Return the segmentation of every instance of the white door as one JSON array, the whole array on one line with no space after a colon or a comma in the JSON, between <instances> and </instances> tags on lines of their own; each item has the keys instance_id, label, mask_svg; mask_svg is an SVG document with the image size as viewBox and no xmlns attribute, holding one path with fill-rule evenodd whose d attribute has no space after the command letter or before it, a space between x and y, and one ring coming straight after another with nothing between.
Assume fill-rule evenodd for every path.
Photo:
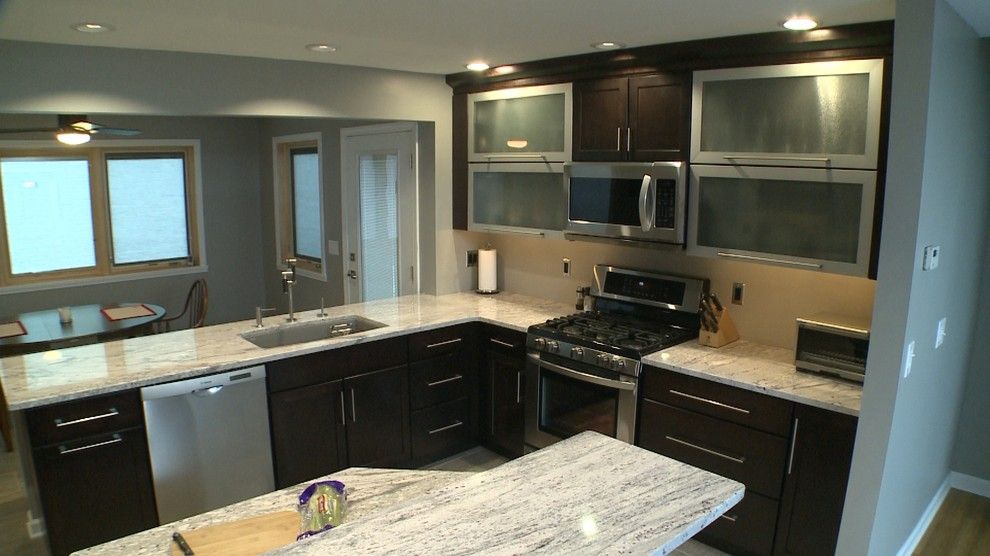
<instances>
[{"instance_id":1,"label":"white door","mask_svg":"<svg viewBox=\"0 0 990 556\"><path fill-rule=\"evenodd\" d=\"M415 123L401 123L341 129L342 194L344 283L346 303L352 303L394 297L418 292L418 218Z\"/></svg>"}]
</instances>

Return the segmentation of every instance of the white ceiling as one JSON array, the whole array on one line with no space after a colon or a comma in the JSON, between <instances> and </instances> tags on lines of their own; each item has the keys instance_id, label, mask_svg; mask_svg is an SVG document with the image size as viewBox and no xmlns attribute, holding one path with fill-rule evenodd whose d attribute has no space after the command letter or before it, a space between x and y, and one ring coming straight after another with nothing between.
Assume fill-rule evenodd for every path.
<instances>
[{"instance_id":1,"label":"white ceiling","mask_svg":"<svg viewBox=\"0 0 990 556\"><path fill-rule=\"evenodd\" d=\"M591 52L590 43L606 40L619 41L631 47L703 38L782 30L778 24L789 15L809 14L825 26L893 19L895 0L125 0L0 0L0 38L55 43L223 54L344 64L441 74L463 71L465 62L481 58L494 65ZM71 24L92 21L111 24L115 32L87 35L70 29ZM338 47L337 52L324 54L304 50L304 45L323 41ZM983 4L987 0L954 0L963 3Z\"/></svg>"}]
</instances>

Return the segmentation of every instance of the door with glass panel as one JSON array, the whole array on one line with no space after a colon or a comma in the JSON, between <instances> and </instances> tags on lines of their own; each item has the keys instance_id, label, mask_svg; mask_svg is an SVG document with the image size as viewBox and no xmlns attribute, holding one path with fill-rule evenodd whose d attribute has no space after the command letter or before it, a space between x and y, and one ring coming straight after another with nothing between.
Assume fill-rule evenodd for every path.
<instances>
[{"instance_id":1,"label":"door with glass panel","mask_svg":"<svg viewBox=\"0 0 990 556\"><path fill-rule=\"evenodd\" d=\"M418 292L418 211L414 124L386 124L345 129L341 130L343 246L345 297L347 303L377 300Z\"/></svg>"}]
</instances>

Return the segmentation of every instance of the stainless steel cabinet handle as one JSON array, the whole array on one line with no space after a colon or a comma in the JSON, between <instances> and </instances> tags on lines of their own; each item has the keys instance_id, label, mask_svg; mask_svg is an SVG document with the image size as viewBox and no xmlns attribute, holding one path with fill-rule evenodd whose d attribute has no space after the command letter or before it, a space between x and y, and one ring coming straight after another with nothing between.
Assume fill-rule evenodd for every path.
<instances>
[{"instance_id":1,"label":"stainless steel cabinet handle","mask_svg":"<svg viewBox=\"0 0 990 556\"><path fill-rule=\"evenodd\" d=\"M460 374L455 374L454 376L444 379L432 382L427 383L427 387L431 387L455 381L461 380L464 377Z\"/></svg>"},{"instance_id":2,"label":"stainless steel cabinet handle","mask_svg":"<svg viewBox=\"0 0 990 556\"><path fill-rule=\"evenodd\" d=\"M522 372L517 372L517 396L516 403L519 404L521 403L521 390Z\"/></svg>"},{"instance_id":3,"label":"stainless steel cabinet handle","mask_svg":"<svg viewBox=\"0 0 990 556\"><path fill-rule=\"evenodd\" d=\"M821 269L823 264L812 263L768 257L763 257L747 255L718 251L717 255L721 257L738 259L750 261L767 262L784 264L809 268L814 268Z\"/></svg>"},{"instance_id":4,"label":"stainless steel cabinet handle","mask_svg":"<svg viewBox=\"0 0 990 556\"><path fill-rule=\"evenodd\" d=\"M500 154L487 154L483 156L490 161L498 159L539 159L546 160L546 155L539 153L502 153Z\"/></svg>"},{"instance_id":5,"label":"stainless steel cabinet handle","mask_svg":"<svg viewBox=\"0 0 990 556\"><path fill-rule=\"evenodd\" d=\"M54 419L54 423L56 427L60 427L69 426L86 422L112 417L119 415L119 411L116 408L110 407L107 413L91 416L63 422L61 418Z\"/></svg>"},{"instance_id":6,"label":"stainless steel cabinet handle","mask_svg":"<svg viewBox=\"0 0 990 556\"><path fill-rule=\"evenodd\" d=\"M734 523L735 522L737 521L738 517L737 515L731 516L727 514L724 514L719 517L721 518Z\"/></svg>"},{"instance_id":7,"label":"stainless steel cabinet handle","mask_svg":"<svg viewBox=\"0 0 990 556\"><path fill-rule=\"evenodd\" d=\"M346 422L345 405L345 400L343 390L339 390L340 398L340 411L341 419L340 424L345 426Z\"/></svg>"},{"instance_id":8,"label":"stainless steel cabinet handle","mask_svg":"<svg viewBox=\"0 0 990 556\"><path fill-rule=\"evenodd\" d=\"M750 414L749 410L744 409L713 400L681 392L677 390L668 389L669 393L679 396L723 408L746 414Z\"/></svg>"},{"instance_id":9,"label":"stainless steel cabinet handle","mask_svg":"<svg viewBox=\"0 0 990 556\"><path fill-rule=\"evenodd\" d=\"M355 392L353 388L350 390L351 406L352 422L356 422L356 409Z\"/></svg>"},{"instance_id":10,"label":"stainless steel cabinet handle","mask_svg":"<svg viewBox=\"0 0 990 556\"><path fill-rule=\"evenodd\" d=\"M725 454L717 451L702 447L675 437L667 435L665 438L673 442L696 449L703 452L731 461L741 464L745 463L745 457L737 457Z\"/></svg>"},{"instance_id":11,"label":"stainless steel cabinet handle","mask_svg":"<svg viewBox=\"0 0 990 556\"><path fill-rule=\"evenodd\" d=\"M614 149L618 152L621 152L621 127L617 127L616 144L616 149Z\"/></svg>"},{"instance_id":12,"label":"stainless steel cabinet handle","mask_svg":"<svg viewBox=\"0 0 990 556\"><path fill-rule=\"evenodd\" d=\"M510 233L522 235L533 236L538 236L543 237L547 234L545 232L524 230L519 229L503 228L484 228L484 231L492 233Z\"/></svg>"},{"instance_id":13,"label":"stainless steel cabinet handle","mask_svg":"<svg viewBox=\"0 0 990 556\"><path fill-rule=\"evenodd\" d=\"M428 349L456 343L461 342L463 338L455 338L453 339L426 345L427 350Z\"/></svg>"},{"instance_id":14,"label":"stainless steel cabinet handle","mask_svg":"<svg viewBox=\"0 0 990 556\"><path fill-rule=\"evenodd\" d=\"M462 421L456 421L455 423L436 429L428 431L428 434L431 435L448 430L464 425Z\"/></svg>"},{"instance_id":15,"label":"stainless steel cabinet handle","mask_svg":"<svg viewBox=\"0 0 990 556\"><path fill-rule=\"evenodd\" d=\"M75 448L67 449L64 445L60 445L58 449L60 455L68 454L96 448L99 447L118 443L123 441L119 434L114 434L111 440L109 440L92 444Z\"/></svg>"},{"instance_id":16,"label":"stainless steel cabinet handle","mask_svg":"<svg viewBox=\"0 0 990 556\"><path fill-rule=\"evenodd\" d=\"M794 427L792 433L790 452L788 460L788 465L787 474L790 475L792 471L795 449L796 442L798 431L799 423L799 419L795 417L794 422Z\"/></svg>"},{"instance_id":17,"label":"stainless steel cabinet handle","mask_svg":"<svg viewBox=\"0 0 990 556\"><path fill-rule=\"evenodd\" d=\"M722 157L726 160L734 160L738 159L751 160L780 161L793 161L816 162L821 162L825 163L830 161L830 157L809 157L797 156L775 155L760 155L741 154L737 155L726 155Z\"/></svg>"},{"instance_id":18,"label":"stainless steel cabinet handle","mask_svg":"<svg viewBox=\"0 0 990 556\"><path fill-rule=\"evenodd\" d=\"M626 150L627 152L631 152L631 128L627 126L627 135L626 133L627 143Z\"/></svg>"},{"instance_id":19,"label":"stainless steel cabinet handle","mask_svg":"<svg viewBox=\"0 0 990 556\"><path fill-rule=\"evenodd\" d=\"M509 348L515 349L517 346L513 344L499 340L494 338L490 338L490 342L499 345Z\"/></svg>"}]
</instances>

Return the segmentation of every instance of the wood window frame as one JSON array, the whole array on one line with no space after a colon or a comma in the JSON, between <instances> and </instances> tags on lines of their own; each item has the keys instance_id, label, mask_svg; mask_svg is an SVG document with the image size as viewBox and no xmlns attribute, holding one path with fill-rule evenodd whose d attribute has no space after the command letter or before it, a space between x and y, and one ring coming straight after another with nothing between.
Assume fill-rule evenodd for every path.
<instances>
[{"instance_id":1,"label":"wood window frame","mask_svg":"<svg viewBox=\"0 0 990 556\"><path fill-rule=\"evenodd\" d=\"M287 257L296 259L296 267L300 274L327 282L325 212L325 179L324 162L321 132L282 136L277 136L272 138L275 212L276 256L276 265L280 268L286 268L284 261ZM293 178L292 173L292 152L301 149L315 149L319 164L320 228L320 260L297 254L295 244L295 228Z\"/></svg>"},{"instance_id":2,"label":"wood window frame","mask_svg":"<svg viewBox=\"0 0 990 556\"><path fill-rule=\"evenodd\" d=\"M65 147L41 145L25 142L25 146L2 144L0 148L0 158L28 158L81 160L85 159L88 163L91 213L96 264L91 267L57 270L35 273L13 274L10 262L10 249L7 233L3 197L0 193L0 288L42 286L61 281L88 280L95 281L102 277L133 275L178 268L205 268L200 202L202 194L199 177L199 142L194 140L158 141L136 146L132 141L108 141L95 145ZM112 153L182 153L184 157L187 223L187 235L190 257L181 261L156 261L123 265L113 265L111 252L112 238L109 204L109 188L107 174L106 155ZM4 185L0 179L0 189Z\"/></svg>"}]
</instances>

